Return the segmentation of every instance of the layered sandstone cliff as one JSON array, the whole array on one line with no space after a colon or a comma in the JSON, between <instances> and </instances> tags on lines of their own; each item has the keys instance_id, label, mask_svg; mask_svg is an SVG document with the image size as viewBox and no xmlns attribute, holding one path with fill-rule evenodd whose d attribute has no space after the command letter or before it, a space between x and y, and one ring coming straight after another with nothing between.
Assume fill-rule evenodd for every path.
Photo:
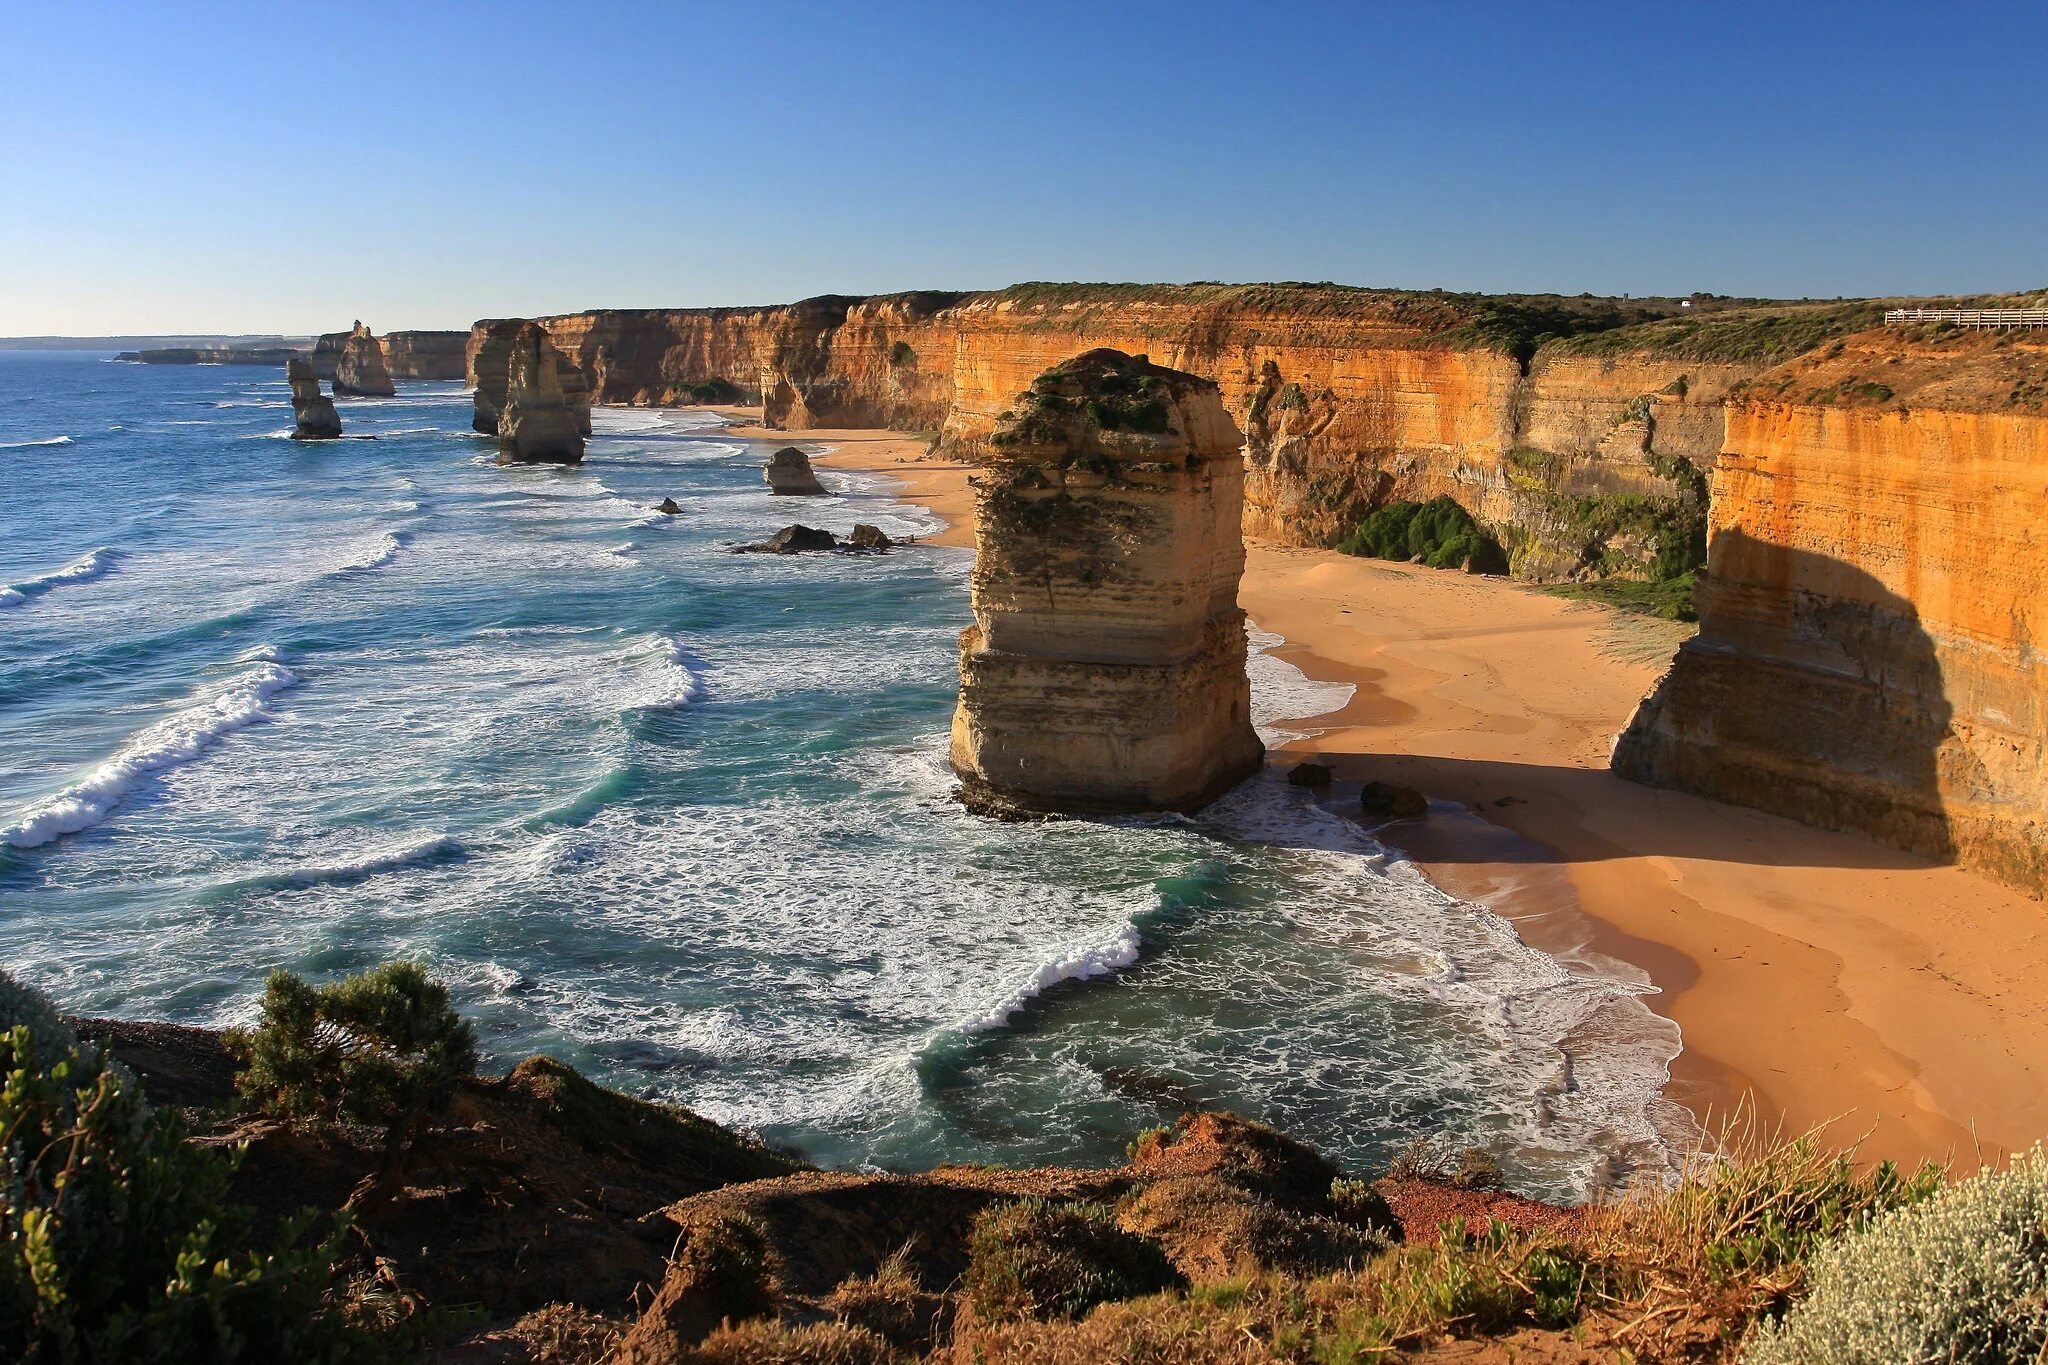
<instances>
[{"instance_id":1,"label":"layered sandstone cliff","mask_svg":"<svg viewBox=\"0 0 2048 1365\"><path fill-rule=\"evenodd\" d=\"M1871 315L1867 305L1737 306L1727 301L1629 300L1482 297L1309 285L1025 286L984 294L917 293L862 299L828 297L772 308L602 311L542 319L559 347L592 382L596 402L638 404L761 401L768 425L790 430L868 425L937 433L964 455L978 451L1011 397L1046 367L1100 345L1141 353L1213 381L1247 437L1246 532L1291 544L1334 545L1386 501L1452 496L1502 540L1517 574L1534 579L1670 575L1698 562L1706 474L1719 447L1720 399L1730 385ZM485 346L489 324L478 324L471 355Z\"/></svg>"},{"instance_id":2,"label":"layered sandstone cliff","mask_svg":"<svg viewBox=\"0 0 2048 1365\"><path fill-rule=\"evenodd\" d=\"M975 478L977 552L970 595L975 622L961 636L961 690L952 730L952 760L968 803L993 810L1099 811L1196 808L1257 769L1264 751L1250 724L1244 619L1235 597L1243 567L1241 438L1211 382L1101 348L1038 375L990 435L984 471Z\"/></svg>"},{"instance_id":3,"label":"layered sandstone cliff","mask_svg":"<svg viewBox=\"0 0 2048 1365\"><path fill-rule=\"evenodd\" d=\"M295 356L287 362L287 375L295 421L293 439L306 440L339 438L343 429L332 399L321 393L320 385L309 360Z\"/></svg>"},{"instance_id":4,"label":"layered sandstone cliff","mask_svg":"<svg viewBox=\"0 0 2048 1365\"><path fill-rule=\"evenodd\" d=\"M585 442L573 406L562 390L558 357L544 327L530 321L520 327L509 345L504 401L497 418L500 463L581 463Z\"/></svg>"},{"instance_id":5,"label":"layered sandstone cliff","mask_svg":"<svg viewBox=\"0 0 2048 1365\"><path fill-rule=\"evenodd\" d=\"M2038 642L2048 637L2048 537L2048 345L2012 336L1916 337L1886 331L1852 338L1749 384L1728 403L1726 444L1714 471L1709 562L1698 589L1701 628L1618 741L1613 764L1620 774L1852 832L1979 870L2037 896L2048 893L2048 668Z\"/></svg>"},{"instance_id":6,"label":"layered sandstone cliff","mask_svg":"<svg viewBox=\"0 0 2048 1365\"><path fill-rule=\"evenodd\" d=\"M390 331L382 339L386 361L391 377L421 380L459 380L466 377L466 349L469 333L465 331L413 331Z\"/></svg>"},{"instance_id":7,"label":"layered sandstone cliff","mask_svg":"<svg viewBox=\"0 0 2048 1365\"><path fill-rule=\"evenodd\" d=\"M393 397L396 391L381 343L359 319L343 344L337 360L333 378L334 392L338 395Z\"/></svg>"}]
</instances>

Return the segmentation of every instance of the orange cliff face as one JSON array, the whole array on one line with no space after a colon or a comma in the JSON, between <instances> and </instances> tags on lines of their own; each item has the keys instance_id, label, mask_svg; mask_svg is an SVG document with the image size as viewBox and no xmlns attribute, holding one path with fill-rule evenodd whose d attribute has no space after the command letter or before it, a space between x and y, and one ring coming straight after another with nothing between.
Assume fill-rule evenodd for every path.
<instances>
[{"instance_id":1,"label":"orange cliff face","mask_svg":"<svg viewBox=\"0 0 2048 1365\"><path fill-rule=\"evenodd\" d=\"M1613 765L1623 775L1842 829L1975 869L2035 896L2048 895L2048 669L2039 645L2048 629L2048 379L2048 347L2010 336L1980 335L1930 341L1883 333L1855 338L1749 385L1728 407L1726 445L1713 478L1710 559L1698 595L1702 626L1618 742Z\"/></svg>"},{"instance_id":2,"label":"orange cliff face","mask_svg":"<svg viewBox=\"0 0 2048 1365\"><path fill-rule=\"evenodd\" d=\"M587 376L595 402L643 405L760 401L767 424L788 430L867 426L940 433L945 446L972 456L1037 373L1095 347L1111 347L1212 380L1247 437L1245 532L1287 544L1335 545L1384 502L1450 495L1505 542L1517 575L1538 579L1647 574L1663 549L1658 538L1698 538L1705 473L1719 447L1721 398L1729 386L1766 368L1760 359L1690 359L1683 346L1617 344L1580 354L1564 343L1535 344L1542 326L1680 325L1674 301L1506 300L1309 285L1023 286L994 293L831 297L760 309L610 310L541 319L567 362Z\"/></svg>"}]
</instances>

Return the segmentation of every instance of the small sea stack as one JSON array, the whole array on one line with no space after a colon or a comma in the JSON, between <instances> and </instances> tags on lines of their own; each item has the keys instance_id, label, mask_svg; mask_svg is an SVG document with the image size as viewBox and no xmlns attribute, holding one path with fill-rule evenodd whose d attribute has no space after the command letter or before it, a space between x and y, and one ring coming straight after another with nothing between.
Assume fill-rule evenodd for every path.
<instances>
[{"instance_id":1,"label":"small sea stack","mask_svg":"<svg viewBox=\"0 0 2048 1365\"><path fill-rule=\"evenodd\" d=\"M536 463L577 464L583 459L585 443L574 409L563 393L556 351L545 328L533 321L522 324L512 342L508 357L503 407L498 416L499 464Z\"/></svg>"},{"instance_id":2,"label":"small sea stack","mask_svg":"<svg viewBox=\"0 0 2048 1365\"><path fill-rule=\"evenodd\" d=\"M977 556L970 587L974 622L961 635L961 684L950 752L968 806L996 815L1194 809L1258 770L1264 750L1250 722L1244 617L1236 602L1243 567L1241 438L1213 382L1113 350L1099 348L1042 373L999 422L975 485Z\"/></svg>"},{"instance_id":3,"label":"small sea stack","mask_svg":"<svg viewBox=\"0 0 2048 1365\"><path fill-rule=\"evenodd\" d=\"M396 391L381 343L358 319L344 343L334 371L333 387L335 395L385 397L394 396Z\"/></svg>"},{"instance_id":4,"label":"small sea stack","mask_svg":"<svg viewBox=\"0 0 2048 1365\"><path fill-rule=\"evenodd\" d=\"M338 439L344 431L332 399L321 392L320 384L310 359L294 358L287 361L286 369L295 421L292 438L298 440Z\"/></svg>"},{"instance_id":5,"label":"small sea stack","mask_svg":"<svg viewBox=\"0 0 2048 1365\"><path fill-rule=\"evenodd\" d=\"M817 478L806 453L793 445L777 451L767 462L763 475L773 495L792 496L809 496L824 495L827 491Z\"/></svg>"},{"instance_id":6,"label":"small sea stack","mask_svg":"<svg viewBox=\"0 0 2048 1365\"><path fill-rule=\"evenodd\" d=\"M512 318L487 320L476 324L467 343L470 354L468 373L473 386L472 430L482 435L498 435L500 410L503 406L513 345L528 319ZM592 435L592 386L590 380L569 356L555 348L557 373L562 395L582 436Z\"/></svg>"}]
</instances>

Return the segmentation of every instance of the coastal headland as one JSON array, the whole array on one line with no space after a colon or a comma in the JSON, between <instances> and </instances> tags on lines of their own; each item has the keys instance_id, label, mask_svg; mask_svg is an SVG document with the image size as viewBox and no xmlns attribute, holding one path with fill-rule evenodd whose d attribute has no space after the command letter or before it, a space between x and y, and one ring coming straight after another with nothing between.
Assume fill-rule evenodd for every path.
<instances>
[{"instance_id":1,"label":"coastal headland","mask_svg":"<svg viewBox=\"0 0 2048 1365\"><path fill-rule=\"evenodd\" d=\"M1253 541L1240 598L1255 624L1288 640L1280 654L1310 677L1357 689L1344 709L1312 720L1318 731L1274 751L1270 761L1287 767L1311 755L1335 767L1339 781L1390 780L1420 788L1437 803L1430 819L1388 826L1379 837L1410 854L1444 889L1494 908L1538 948L1591 948L1646 970L1659 990L1647 1003L1679 1024L1685 1041L1667 1093L1711 1129L1749 1105L1764 1126L1798 1131L1836 1119L1838 1135L1868 1131L1867 1156L1911 1159L2025 1148L2048 1126L2048 1019L2034 986L2048 970L2048 938L2039 904L1983 877L1855 837L1680 793L1642 788L1607 771L1612 740L1662 673L1687 628L1495 579ZM881 473L951 524L933 543L966 545L970 464L889 432L823 429L805 435L832 446L818 466Z\"/></svg>"}]
</instances>

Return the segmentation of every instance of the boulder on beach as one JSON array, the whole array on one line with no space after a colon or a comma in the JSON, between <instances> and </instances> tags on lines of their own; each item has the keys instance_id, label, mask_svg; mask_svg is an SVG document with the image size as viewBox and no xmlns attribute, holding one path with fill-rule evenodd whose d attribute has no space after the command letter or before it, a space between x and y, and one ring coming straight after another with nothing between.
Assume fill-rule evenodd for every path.
<instances>
[{"instance_id":1,"label":"boulder on beach","mask_svg":"<svg viewBox=\"0 0 2048 1365\"><path fill-rule=\"evenodd\" d=\"M847 543L853 548L866 551L879 552L888 550L895 543L877 527L867 524L856 524Z\"/></svg>"},{"instance_id":2,"label":"boulder on beach","mask_svg":"<svg viewBox=\"0 0 2048 1365\"><path fill-rule=\"evenodd\" d=\"M342 436L343 428L332 399L322 394L312 363L306 359L294 358L287 362L286 370L295 420L292 438L299 440L334 439Z\"/></svg>"},{"instance_id":3,"label":"boulder on beach","mask_svg":"<svg viewBox=\"0 0 2048 1365\"><path fill-rule=\"evenodd\" d=\"M1428 813L1428 799L1414 788L1380 781L1366 782L1360 793L1360 808L1367 817L1394 820L1426 817Z\"/></svg>"},{"instance_id":4,"label":"boulder on beach","mask_svg":"<svg viewBox=\"0 0 2048 1365\"><path fill-rule=\"evenodd\" d=\"M839 543L832 532L795 524L782 529L763 542L736 547L735 553L795 554L807 552L832 551L839 548Z\"/></svg>"},{"instance_id":5,"label":"boulder on beach","mask_svg":"<svg viewBox=\"0 0 2048 1365\"><path fill-rule=\"evenodd\" d=\"M1288 781L1293 785L1314 788L1324 788L1330 785L1334 776L1332 768L1328 765L1313 761L1305 761L1298 764L1288 772Z\"/></svg>"},{"instance_id":6,"label":"boulder on beach","mask_svg":"<svg viewBox=\"0 0 2048 1365\"><path fill-rule=\"evenodd\" d=\"M777 451L766 464L764 478L774 495L823 495L827 491L818 480L807 456L801 449L791 446Z\"/></svg>"}]
</instances>

